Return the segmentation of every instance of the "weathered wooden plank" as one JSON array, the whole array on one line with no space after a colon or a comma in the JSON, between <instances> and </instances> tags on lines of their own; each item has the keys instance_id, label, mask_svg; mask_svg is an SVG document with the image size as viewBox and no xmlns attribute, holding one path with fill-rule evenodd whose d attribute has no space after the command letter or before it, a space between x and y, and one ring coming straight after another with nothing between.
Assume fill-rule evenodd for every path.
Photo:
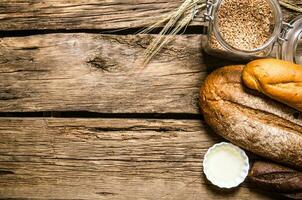
<instances>
[{"instance_id":1,"label":"weathered wooden plank","mask_svg":"<svg viewBox=\"0 0 302 200\"><path fill-rule=\"evenodd\" d=\"M208 71L215 66L222 66L226 62L202 54L202 36L193 35L178 36L175 41L166 47L161 54L154 59L147 67L143 68L141 64L145 48L153 37L149 35L121 36L90 34L50 34L25 37L4 38L0 39L0 112L69 111L89 111L105 113L199 113L198 102L199 88Z\"/></svg>"},{"instance_id":2,"label":"weathered wooden plank","mask_svg":"<svg viewBox=\"0 0 302 200\"><path fill-rule=\"evenodd\" d=\"M104 0L88 0L84 1L80 0L44 0L40 1L32 0L1 0L0 5L0 30L4 31L13 30L54 29L121 29L128 28L143 27L147 24L156 20L159 15L170 12L176 8L181 4L181 0ZM196 26L200 26L204 24L202 18L202 11L192 25ZM297 14L284 9L284 14L286 19L291 18ZM296 1L294 2L302 4L302 0Z\"/></svg>"},{"instance_id":3,"label":"weathered wooden plank","mask_svg":"<svg viewBox=\"0 0 302 200\"><path fill-rule=\"evenodd\" d=\"M268 199L270 198L253 190L247 184L232 192L224 192L216 189L206 182L202 172L202 159L204 154L209 147L221 139L210 131L200 120L156 120L96 119L60 119L0 118L0 199L128 199L238 199Z\"/></svg>"},{"instance_id":4,"label":"weathered wooden plank","mask_svg":"<svg viewBox=\"0 0 302 200\"><path fill-rule=\"evenodd\" d=\"M97 0L89 0L84 2L81 0L75 0L71 1L65 0L38 1L32 0L22 1L2 0L0 4L0 30L15 30L38 29L111 29L137 27L142 26L150 21L154 21L154 17L169 12L181 4L180 0L120 0L116 1L106 0L101 1Z\"/></svg>"}]
</instances>

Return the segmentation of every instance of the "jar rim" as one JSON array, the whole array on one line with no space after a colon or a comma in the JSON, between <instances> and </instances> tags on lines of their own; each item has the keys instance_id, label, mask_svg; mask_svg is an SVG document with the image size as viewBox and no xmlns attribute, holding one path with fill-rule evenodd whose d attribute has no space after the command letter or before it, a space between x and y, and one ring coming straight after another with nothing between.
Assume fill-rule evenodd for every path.
<instances>
[{"instance_id":1,"label":"jar rim","mask_svg":"<svg viewBox=\"0 0 302 200\"><path fill-rule=\"evenodd\" d=\"M216 38L219 43L226 49L230 51L232 51L238 54L242 54L243 55L248 56L255 53L265 49L275 42L277 40L282 29L282 12L280 6L278 2L274 0L266 0L269 4L272 10L273 10L274 16L275 26L270 38L261 46L251 50L245 50L234 47L227 42L226 42L219 31L218 26L217 19L216 14L217 16L217 11L220 7L223 0L221 0L216 2L217 5L215 6L213 22L213 31Z\"/></svg>"},{"instance_id":2,"label":"jar rim","mask_svg":"<svg viewBox=\"0 0 302 200\"><path fill-rule=\"evenodd\" d=\"M285 41L284 41L278 46L277 57L281 59L293 62L301 65L302 63L298 63L296 59L297 50L298 44L298 42L301 36L302 32L302 16L300 15L292 20L289 24L292 26L291 29L286 29L282 30L282 31L285 36Z\"/></svg>"}]
</instances>

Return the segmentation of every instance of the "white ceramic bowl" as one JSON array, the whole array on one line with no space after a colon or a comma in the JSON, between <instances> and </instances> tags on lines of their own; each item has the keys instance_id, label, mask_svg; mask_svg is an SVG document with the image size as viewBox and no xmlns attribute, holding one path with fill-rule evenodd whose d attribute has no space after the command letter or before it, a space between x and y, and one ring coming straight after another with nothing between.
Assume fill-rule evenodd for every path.
<instances>
[{"instance_id":1,"label":"white ceramic bowl","mask_svg":"<svg viewBox=\"0 0 302 200\"><path fill-rule=\"evenodd\" d=\"M209 148L204 157L203 163L203 167L206 178L213 184L221 188L231 188L236 187L244 181L248 174L249 168L249 160L245 152L240 148L230 143L225 142L221 142L221 143L216 144L210 148ZM211 169L210 168L210 163L208 162L211 162L210 156L215 156L214 154L215 150L217 152L218 150L221 151L225 150L227 152L232 152L232 154L236 154L236 156L240 162L241 162L240 166L235 163L234 164L234 169L239 170L235 177L232 177L231 180L224 180L220 179L215 176L215 170ZM221 169L225 169L223 168L227 166L220 166L220 172L221 174Z\"/></svg>"}]
</instances>

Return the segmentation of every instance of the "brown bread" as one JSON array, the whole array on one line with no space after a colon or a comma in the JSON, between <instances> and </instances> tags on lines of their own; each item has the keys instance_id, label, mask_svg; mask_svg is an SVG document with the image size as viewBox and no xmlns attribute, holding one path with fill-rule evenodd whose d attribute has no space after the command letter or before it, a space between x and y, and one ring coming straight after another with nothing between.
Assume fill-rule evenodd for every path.
<instances>
[{"instance_id":1,"label":"brown bread","mask_svg":"<svg viewBox=\"0 0 302 200\"><path fill-rule=\"evenodd\" d=\"M302 199L302 172L295 170L273 163L261 161L256 161L253 165L251 169L248 177L250 182L261 189L275 192L280 194L286 197L294 199Z\"/></svg>"},{"instance_id":2,"label":"brown bread","mask_svg":"<svg viewBox=\"0 0 302 200\"><path fill-rule=\"evenodd\" d=\"M254 153L272 160L283 163L302 169L302 120L297 111L283 104L277 102L257 92L244 87L242 81L241 77L244 66L239 64L238 66L230 66L221 68L215 71L208 76L201 90L200 97L201 109L206 121L213 129L218 134L235 144Z\"/></svg>"},{"instance_id":3,"label":"brown bread","mask_svg":"<svg viewBox=\"0 0 302 200\"><path fill-rule=\"evenodd\" d=\"M259 59L251 62L247 64L243 71L243 80L246 86L252 89L257 90L272 98L288 105L295 108L300 111L302 111L302 66L297 65L289 62L275 59Z\"/></svg>"}]
</instances>

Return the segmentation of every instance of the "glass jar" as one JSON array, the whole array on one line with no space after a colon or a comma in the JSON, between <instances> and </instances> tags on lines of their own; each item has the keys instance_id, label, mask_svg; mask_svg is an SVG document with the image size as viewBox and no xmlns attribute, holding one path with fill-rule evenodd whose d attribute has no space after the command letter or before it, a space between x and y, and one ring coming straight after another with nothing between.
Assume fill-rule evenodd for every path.
<instances>
[{"instance_id":1,"label":"glass jar","mask_svg":"<svg viewBox=\"0 0 302 200\"><path fill-rule=\"evenodd\" d=\"M287 29L283 29L281 35L280 39L279 37L280 42L276 45L276 57L279 59L285 60L302 65L302 14L294 19L289 23L289 28Z\"/></svg>"},{"instance_id":2,"label":"glass jar","mask_svg":"<svg viewBox=\"0 0 302 200\"><path fill-rule=\"evenodd\" d=\"M241 1L229 0L207 0L207 7L206 12L204 15L205 21L208 22L208 30L207 39L203 46L205 51L209 54L216 56L233 60L248 60L265 57L272 56L282 59L298 63L302 63L301 50L301 46L302 16L300 16L289 23L282 22L282 14L280 6L277 0L245 0ZM244 12L248 7L252 9L251 12ZM257 8L258 5L263 7L261 9ZM243 8L245 1L247 6ZM265 3L260 5L259 2L264 2ZM254 7L249 5L255 3ZM243 19L237 20L240 16ZM254 19L259 20L254 23ZM230 20L234 19L234 23ZM230 8L228 11L228 5Z\"/></svg>"}]
</instances>

